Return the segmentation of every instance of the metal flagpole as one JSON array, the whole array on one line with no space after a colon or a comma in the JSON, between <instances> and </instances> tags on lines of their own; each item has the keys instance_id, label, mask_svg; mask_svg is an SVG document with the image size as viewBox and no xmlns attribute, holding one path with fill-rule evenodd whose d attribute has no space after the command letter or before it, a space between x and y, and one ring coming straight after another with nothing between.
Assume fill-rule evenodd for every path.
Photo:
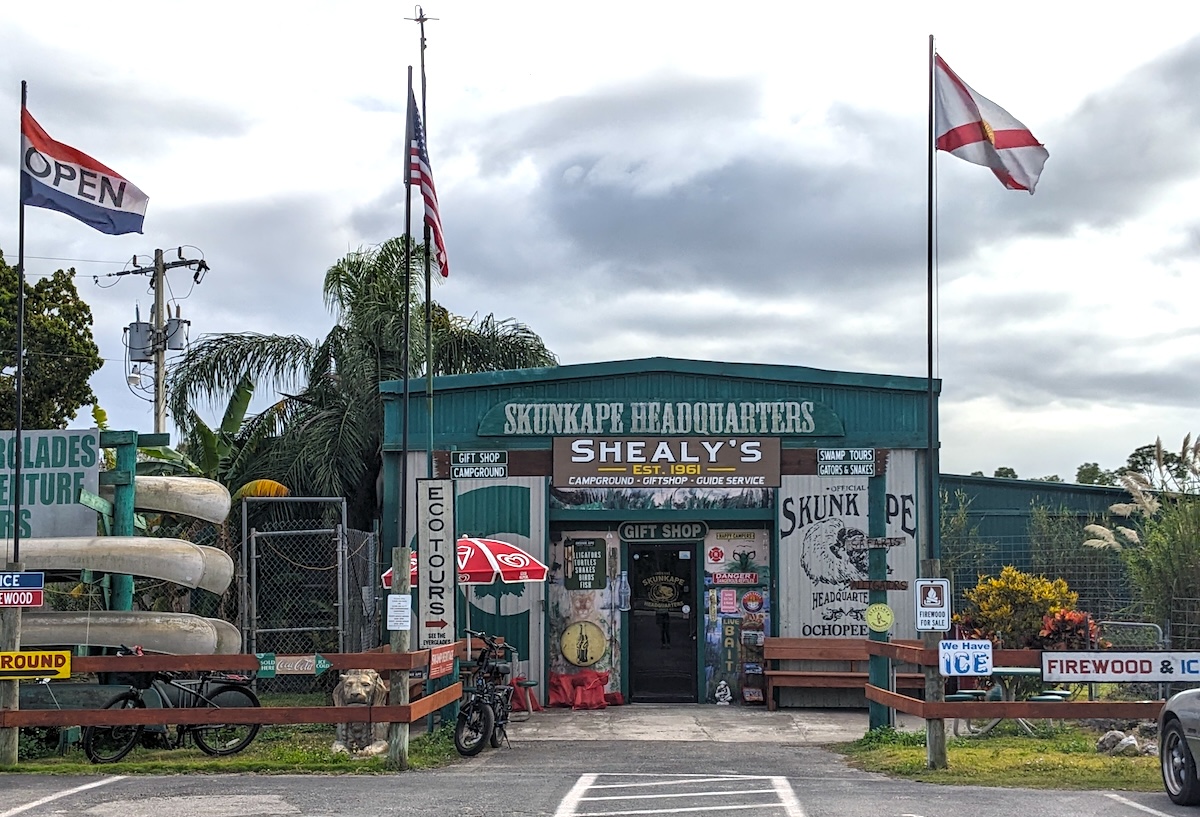
<instances>
[{"instance_id":1,"label":"metal flagpole","mask_svg":"<svg viewBox=\"0 0 1200 817\"><path fill-rule=\"evenodd\" d=\"M23 456L23 396L22 391L24 339L24 200L20 192L16 315L16 373L15 390L16 402L13 471L14 477L13 554L11 562L6 564L6 571L19 572L24 570L19 555L21 527L21 468ZM21 607L0 608L0 652L15 652L21 648ZM19 731L17 727L0 728L0 765L15 766L18 759ZM15 680L0 680L0 710L19 710L19 683ZM23 119L27 98L27 83L21 81L21 110ZM19 148L19 161L24 162ZM23 148L23 137L19 145Z\"/></svg>"},{"instance_id":2,"label":"metal flagpole","mask_svg":"<svg viewBox=\"0 0 1200 817\"><path fill-rule=\"evenodd\" d=\"M16 314L15 431L13 467L13 547L12 562L20 563L20 551L22 496L21 470L23 459L23 397L25 298L24 288L25 284L25 216L24 197L19 193L18 279L16 301ZM27 81L21 81L21 107L22 119L27 103ZM18 145L23 147L23 138Z\"/></svg>"},{"instance_id":3,"label":"metal flagpole","mask_svg":"<svg viewBox=\"0 0 1200 817\"><path fill-rule=\"evenodd\" d=\"M408 463L410 411L409 406L410 324L411 261L412 251L411 219L412 143L415 136L413 117L414 112L411 108L413 71L411 64L408 68L408 77L406 106L408 110L404 158L405 165L404 180L406 193L405 200L404 262L405 292L402 317L404 340L402 354L402 399L403 403L402 418L403 424L400 475L400 545L405 548L408 544L407 527ZM401 569L393 564L393 570Z\"/></svg>"},{"instance_id":4,"label":"metal flagpole","mask_svg":"<svg viewBox=\"0 0 1200 817\"><path fill-rule=\"evenodd\" d=\"M433 463L434 443L434 392L433 388L434 366L434 354L432 338L431 275L430 247L431 243L431 229L428 221L423 219L425 308L426 397L428 432L427 459L427 476L434 477ZM427 115L426 96L427 83L425 68L425 58L426 42L424 25L427 20L436 19L426 17L421 6L415 8L416 15L415 21L419 24L420 37L421 113L422 124L428 145L429 123Z\"/></svg>"},{"instance_id":5,"label":"metal flagpole","mask_svg":"<svg viewBox=\"0 0 1200 817\"><path fill-rule=\"evenodd\" d=\"M924 559L934 559L940 554L937 542L939 532L936 517L937 501L937 430L935 406L934 371L934 311L935 287L935 147L934 37L929 35L928 117L927 238L927 441L925 477L926 548Z\"/></svg>"},{"instance_id":6,"label":"metal flagpole","mask_svg":"<svg viewBox=\"0 0 1200 817\"><path fill-rule=\"evenodd\" d=\"M924 509L926 548L925 558L920 563L920 575L927 577L940 577L940 524L937 476L938 472L937 446L938 436L934 398L934 313L935 281L935 130L934 37L930 34L928 50L928 74L927 147L928 155L927 204L927 438L925 477L926 500ZM926 719L927 768L940 769L948 767L944 719ZM935 703L945 700L943 682L936 668L925 666L925 700ZM936 649L941 634L934 632L922 632L923 642L926 649Z\"/></svg>"}]
</instances>

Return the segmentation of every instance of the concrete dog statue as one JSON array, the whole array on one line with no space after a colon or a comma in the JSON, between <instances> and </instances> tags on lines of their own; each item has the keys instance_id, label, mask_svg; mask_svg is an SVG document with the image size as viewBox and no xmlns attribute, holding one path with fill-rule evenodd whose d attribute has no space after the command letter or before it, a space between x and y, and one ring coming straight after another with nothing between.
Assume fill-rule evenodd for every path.
<instances>
[{"instance_id":1,"label":"concrete dog statue","mask_svg":"<svg viewBox=\"0 0 1200 817\"><path fill-rule=\"evenodd\" d=\"M385 706L388 701L388 684L374 669L347 670L341 674L339 682L332 693L334 706ZM331 748L334 753L345 753L362 756L374 756L386 753L388 749L387 735L388 723L351 722L336 724L336 739Z\"/></svg>"}]
</instances>

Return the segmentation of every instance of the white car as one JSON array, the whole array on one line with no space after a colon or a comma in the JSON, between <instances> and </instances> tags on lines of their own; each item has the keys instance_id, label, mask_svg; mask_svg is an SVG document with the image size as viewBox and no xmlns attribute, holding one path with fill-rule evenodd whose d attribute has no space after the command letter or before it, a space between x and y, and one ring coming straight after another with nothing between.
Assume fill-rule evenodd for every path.
<instances>
[{"instance_id":1,"label":"white car","mask_svg":"<svg viewBox=\"0 0 1200 817\"><path fill-rule=\"evenodd\" d=\"M1196 756L1200 749L1200 689L1190 689L1177 693L1168 699L1160 712L1158 720L1159 734L1159 749L1163 781L1168 795L1173 802L1180 805L1200 805L1200 779L1197 772Z\"/></svg>"}]
</instances>

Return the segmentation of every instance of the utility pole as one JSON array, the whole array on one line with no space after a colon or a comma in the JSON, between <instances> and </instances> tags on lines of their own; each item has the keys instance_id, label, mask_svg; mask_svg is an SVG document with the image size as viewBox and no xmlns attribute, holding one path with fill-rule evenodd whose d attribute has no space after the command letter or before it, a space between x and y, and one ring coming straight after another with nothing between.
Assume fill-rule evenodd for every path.
<instances>
[{"instance_id":1,"label":"utility pole","mask_svg":"<svg viewBox=\"0 0 1200 817\"><path fill-rule=\"evenodd\" d=\"M176 251L178 256L177 260L166 262L162 248L154 250L154 262L152 267L136 267L113 274L119 276L137 274L151 274L154 293L154 304L151 318L149 343L154 367L154 433L166 433L166 392L165 388L166 354L168 348L183 348L179 347L169 347L170 335L179 322L168 316L166 304L166 274L168 270L180 267L194 268L193 280L198 285L209 268L203 259L185 259L181 246ZM134 323L130 326L131 334L134 327L146 325Z\"/></svg>"},{"instance_id":2,"label":"utility pole","mask_svg":"<svg viewBox=\"0 0 1200 817\"><path fill-rule=\"evenodd\" d=\"M155 381L154 404L154 433L164 433L166 428L165 364L166 352L166 336L165 299L164 295L166 267L162 249L156 249L154 255L154 276L153 280L154 296L153 323L154 351L154 377Z\"/></svg>"}]
</instances>

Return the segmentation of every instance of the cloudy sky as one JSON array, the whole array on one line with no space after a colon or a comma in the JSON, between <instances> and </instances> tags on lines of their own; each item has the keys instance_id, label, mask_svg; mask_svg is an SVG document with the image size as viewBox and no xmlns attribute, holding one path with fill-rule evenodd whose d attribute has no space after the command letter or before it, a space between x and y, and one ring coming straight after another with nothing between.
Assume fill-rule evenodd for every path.
<instances>
[{"instance_id":1,"label":"cloudy sky","mask_svg":"<svg viewBox=\"0 0 1200 817\"><path fill-rule=\"evenodd\" d=\"M1024 478L1057 474L1071 481L1083 461L1118 468L1130 452L1160 436L1171 449L1194 430L1200 383L1197 300L1200 289L1200 5L1144 2L1128 13L1078 16L1049 3L1008 2L1002 12L964 3L652 2L626 6L594 2L428 0L428 139L453 273L434 297L456 313L522 320L567 364L658 355L924 377L926 372L926 118L927 36L959 76L1028 125L1051 152L1035 196L1003 189L988 170L939 154L937 374L942 378L942 471L960 474L1011 466ZM108 237L51 210L26 210L27 270L32 277L73 265L106 364L92 384L114 427L153 429L152 404L128 390L122 329L153 302L146 278L111 276L162 248L204 258L212 270L198 286L185 269L169 273L170 292L193 334L248 331L323 337L332 324L319 292L325 270L343 254L403 233L403 146L407 67L420 65L414 7L394 2L125 2L118 6L57 0L52 16L23 3L0 7L0 128L17 145L20 79L29 81L29 109L53 138L83 150L132 180L151 197L143 235ZM0 251L17 261L17 153L0 152L0 188L14 204L0 223Z\"/></svg>"}]
</instances>

